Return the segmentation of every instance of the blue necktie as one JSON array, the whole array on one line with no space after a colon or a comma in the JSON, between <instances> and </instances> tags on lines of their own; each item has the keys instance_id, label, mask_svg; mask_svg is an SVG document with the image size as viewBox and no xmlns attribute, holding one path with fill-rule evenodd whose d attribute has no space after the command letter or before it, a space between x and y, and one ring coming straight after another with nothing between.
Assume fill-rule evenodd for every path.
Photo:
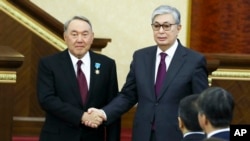
<instances>
[{"instance_id":1,"label":"blue necktie","mask_svg":"<svg viewBox=\"0 0 250 141\"><path fill-rule=\"evenodd\" d=\"M77 77L78 83L80 90L82 100L83 106L86 102L87 97L88 93L88 88L86 78L84 74L81 69L82 62L80 59L77 63Z\"/></svg>"}]
</instances>

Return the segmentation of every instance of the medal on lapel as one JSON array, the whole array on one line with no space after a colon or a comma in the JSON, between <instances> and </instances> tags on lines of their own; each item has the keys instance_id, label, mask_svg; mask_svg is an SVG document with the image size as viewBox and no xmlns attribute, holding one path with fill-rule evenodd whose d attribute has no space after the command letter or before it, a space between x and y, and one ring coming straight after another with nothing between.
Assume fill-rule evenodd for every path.
<instances>
[{"instance_id":1,"label":"medal on lapel","mask_svg":"<svg viewBox=\"0 0 250 141\"><path fill-rule=\"evenodd\" d=\"M99 71L101 64L99 63L95 63L95 72L96 74L100 74L100 69Z\"/></svg>"}]
</instances>

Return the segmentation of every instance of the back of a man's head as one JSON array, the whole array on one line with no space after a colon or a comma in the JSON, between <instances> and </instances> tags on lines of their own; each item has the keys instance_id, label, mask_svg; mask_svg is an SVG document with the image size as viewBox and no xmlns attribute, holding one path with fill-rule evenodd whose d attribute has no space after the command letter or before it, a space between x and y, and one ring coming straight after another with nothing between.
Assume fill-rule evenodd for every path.
<instances>
[{"instance_id":1,"label":"back of a man's head","mask_svg":"<svg viewBox=\"0 0 250 141\"><path fill-rule=\"evenodd\" d=\"M179 110L178 112L180 120L182 120L183 123L187 130L194 132L197 131L202 131L202 130L199 124L198 119L197 98L198 100L199 94L194 94L185 97L181 100L179 106Z\"/></svg>"},{"instance_id":2,"label":"back of a man's head","mask_svg":"<svg viewBox=\"0 0 250 141\"><path fill-rule=\"evenodd\" d=\"M230 124L233 118L233 116L234 102L233 97L229 92L222 88L218 87L210 87L202 92L199 97L197 102L199 111L199 114L204 114L214 128L224 128L229 127Z\"/></svg>"}]
</instances>

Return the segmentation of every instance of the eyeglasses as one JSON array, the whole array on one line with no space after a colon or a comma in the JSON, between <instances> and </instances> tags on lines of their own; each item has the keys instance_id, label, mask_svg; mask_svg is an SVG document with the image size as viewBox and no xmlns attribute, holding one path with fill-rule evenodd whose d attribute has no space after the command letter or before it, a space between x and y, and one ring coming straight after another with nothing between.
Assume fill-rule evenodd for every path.
<instances>
[{"instance_id":1,"label":"eyeglasses","mask_svg":"<svg viewBox=\"0 0 250 141\"><path fill-rule=\"evenodd\" d=\"M151 24L153 30L155 31L159 31L161 27L162 27L164 31L168 31L171 30L171 26L174 25L176 25L176 23L174 24L165 23L163 24L153 23L155 24Z\"/></svg>"}]
</instances>

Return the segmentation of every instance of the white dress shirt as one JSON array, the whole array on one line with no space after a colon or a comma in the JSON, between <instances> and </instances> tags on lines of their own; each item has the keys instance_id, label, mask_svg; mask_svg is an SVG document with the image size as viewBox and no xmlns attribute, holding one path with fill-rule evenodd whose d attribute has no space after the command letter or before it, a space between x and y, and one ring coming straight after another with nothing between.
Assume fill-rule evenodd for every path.
<instances>
[{"instance_id":1,"label":"white dress shirt","mask_svg":"<svg viewBox=\"0 0 250 141\"><path fill-rule=\"evenodd\" d=\"M178 44L177 39L174 44L167 50L163 53L166 53L167 55L165 59L166 67L166 72L171 62L175 52L177 48ZM155 75L155 82L156 80L158 69L158 67L160 63L161 58L160 53L163 52L158 46L157 49L156 56Z\"/></svg>"},{"instance_id":2,"label":"white dress shirt","mask_svg":"<svg viewBox=\"0 0 250 141\"><path fill-rule=\"evenodd\" d=\"M81 68L85 76L87 81L88 88L89 90L90 78L90 56L88 51L84 56L84 57L79 60L82 60L83 64L82 63ZM73 64L76 76L77 76L77 63L79 59L74 56L69 52L69 54Z\"/></svg>"}]
</instances>

